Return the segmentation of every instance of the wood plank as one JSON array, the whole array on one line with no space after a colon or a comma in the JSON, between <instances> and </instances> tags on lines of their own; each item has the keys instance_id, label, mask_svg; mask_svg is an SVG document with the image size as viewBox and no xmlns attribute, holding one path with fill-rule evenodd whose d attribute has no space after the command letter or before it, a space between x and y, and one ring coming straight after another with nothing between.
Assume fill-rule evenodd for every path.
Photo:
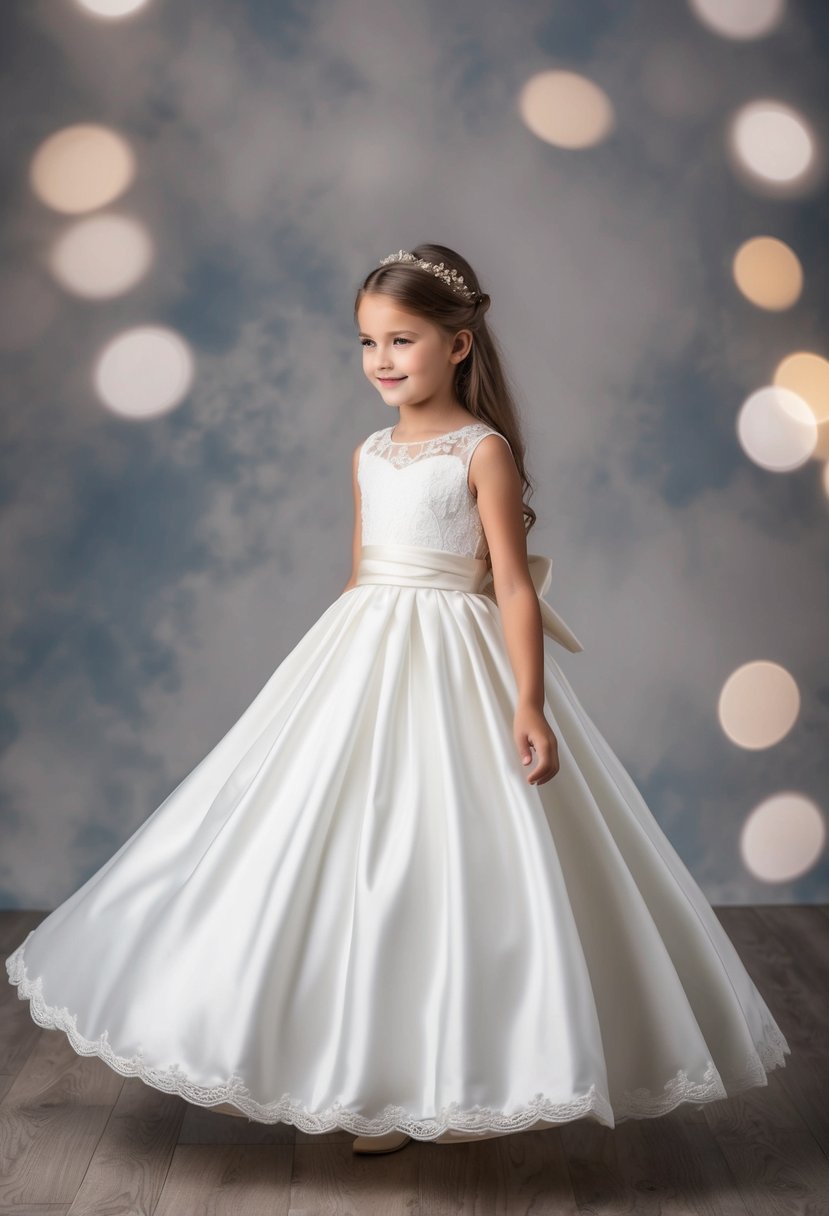
<instances>
[{"instance_id":1,"label":"wood plank","mask_svg":"<svg viewBox=\"0 0 829 1216\"><path fill-rule=\"evenodd\" d=\"M179 1137L179 1144L294 1144L294 1129L291 1125L284 1123L269 1124L248 1119L246 1115L234 1115L188 1102Z\"/></svg>"},{"instance_id":2,"label":"wood plank","mask_svg":"<svg viewBox=\"0 0 829 1216\"><path fill-rule=\"evenodd\" d=\"M49 915L47 911L12 909L2 909L0 913L0 951L5 959L17 946L23 942L30 931ZM3 977L8 985L8 976L4 969Z\"/></svg>"},{"instance_id":3,"label":"wood plank","mask_svg":"<svg viewBox=\"0 0 829 1216\"><path fill-rule=\"evenodd\" d=\"M186 1144L176 1147L154 1216L180 1216L191 1213L208 1213L215 1216L289 1216L293 1146L283 1144L257 1145L253 1144L207 1145ZM326 1210L320 1206L314 1216Z\"/></svg>"},{"instance_id":4,"label":"wood plank","mask_svg":"<svg viewBox=\"0 0 829 1216\"><path fill-rule=\"evenodd\" d=\"M101 1213L123 1212L135 1216L152 1216L161 1196L176 1147L187 1104L180 1096L166 1093L148 1086L137 1078L126 1078L103 1131L90 1157L71 1208L71 1216L97 1216Z\"/></svg>"},{"instance_id":5,"label":"wood plank","mask_svg":"<svg viewBox=\"0 0 829 1216\"><path fill-rule=\"evenodd\" d=\"M27 1204L8 1206L0 1204L0 1216L65 1216L70 1210L71 1205L63 1204Z\"/></svg>"},{"instance_id":6,"label":"wood plank","mask_svg":"<svg viewBox=\"0 0 829 1216\"><path fill-rule=\"evenodd\" d=\"M734 1189L731 1171L707 1124L686 1119L683 1105L663 1117L621 1121L613 1130L581 1120L562 1132L567 1161L581 1212L655 1214L676 1216L753 1216Z\"/></svg>"},{"instance_id":7,"label":"wood plank","mask_svg":"<svg viewBox=\"0 0 829 1216\"><path fill-rule=\"evenodd\" d=\"M424 1150L421 1142L411 1141L400 1151L372 1156L354 1153L350 1142L325 1139L316 1145L297 1143L294 1150L290 1195L289 1216L317 1216L352 1213L356 1216L399 1216L435 1210L419 1202L421 1154ZM450 1209L460 1214L466 1209L459 1205ZM451 1156L453 1146L445 1146Z\"/></svg>"},{"instance_id":8,"label":"wood plank","mask_svg":"<svg viewBox=\"0 0 829 1216\"><path fill-rule=\"evenodd\" d=\"M829 1162L819 1146L792 1108L786 1127L775 1116L785 1098L781 1093L775 1106L760 1108L753 1090L737 1096L725 1103L712 1104L707 1116L712 1131L733 1175L734 1184L752 1216L780 1216L781 1212L821 1213L828 1210L825 1203L829 1188Z\"/></svg>"},{"instance_id":9,"label":"wood plank","mask_svg":"<svg viewBox=\"0 0 829 1216\"><path fill-rule=\"evenodd\" d=\"M16 1076L34 1050L43 1032L43 1028L36 1024L31 1016L29 1000L20 999L16 985L7 982L6 989L0 999L0 1073Z\"/></svg>"},{"instance_id":10,"label":"wood plank","mask_svg":"<svg viewBox=\"0 0 829 1216\"><path fill-rule=\"evenodd\" d=\"M804 975L810 976L810 987L829 995L829 918L817 914L814 907L802 905L789 906L758 907L753 910L756 916L781 943Z\"/></svg>"},{"instance_id":11,"label":"wood plank","mask_svg":"<svg viewBox=\"0 0 829 1216\"><path fill-rule=\"evenodd\" d=\"M801 969L795 957L772 927L773 921L761 919L756 911L747 907L716 909L718 917L794 1052L795 1048L807 1052L814 1061L827 1055L826 1021L829 1011L829 993L817 990L811 976Z\"/></svg>"},{"instance_id":12,"label":"wood plank","mask_svg":"<svg viewBox=\"0 0 829 1216\"><path fill-rule=\"evenodd\" d=\"M759 1087L734 1097L733 1101L752 1125L756 1122L784 1137L802 1141L829 1158L829 1105L825 1100L829 1087L829 1053L826 1035L826 998L823 992L816 990L813 975L803 971L774 928L773 912L761 918L755 908L723 909L722 922L790 1044L792 1054L786 1056L786 1066L769 1073L767 1087ZM821 917L817 909L814 918L818 929ZM824 1182L829 1193L828 1176Z\"/></svg>"},{"instance_id":13,"label":"wood plank","mask_svg":"<svg viewBox=\"0 0 829 1216\"><path fill-rule=\"evenodd\" d=\"M40 1030L38 1041L0 1105L0 1204L67 1203L73 1200L125 1080L98 1059L78 1056L61 1030Z\"/></svg>"}]
</instances>

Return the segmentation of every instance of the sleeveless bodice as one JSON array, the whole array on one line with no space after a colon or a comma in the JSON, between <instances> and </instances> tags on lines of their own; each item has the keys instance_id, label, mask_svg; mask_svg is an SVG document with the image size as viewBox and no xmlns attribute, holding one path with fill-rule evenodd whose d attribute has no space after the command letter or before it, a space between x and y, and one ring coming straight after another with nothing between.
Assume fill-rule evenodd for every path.
<instances>
[{"instance_id":1,"label":"sleeveless bodice","mask_svg":"<svg viewBox=\"0 0 829 1216\"><path fill-rule=\"evenodd\" d=\"M358 480L361 496L362 545L392 544L428 547L468 557L485 558L488 548L475 497L469 486L468 474L471 457L478 443L488 435L495 434L508 444L504 436L487 424L477 421L444 435L417 443L398 443L391 440L393 425L374 432L364 441L358 460Z\"/></svg>"}]
</instances>

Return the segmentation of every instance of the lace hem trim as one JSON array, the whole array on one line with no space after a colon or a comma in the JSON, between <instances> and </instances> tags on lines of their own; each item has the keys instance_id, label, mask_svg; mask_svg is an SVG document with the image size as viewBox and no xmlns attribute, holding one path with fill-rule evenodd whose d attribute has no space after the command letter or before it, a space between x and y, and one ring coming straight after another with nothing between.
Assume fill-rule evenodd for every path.
<instances>
[{"instance_id":1,"label":"lace hem trim","mask_svg":"<svg viewBox=\"0 0 829 1216\"><path fill-rule=\"evenodd\" d=\"M657 1117L668 1113L683 1102L701 1104L727 1098L746 1089L767 1084L767 1073L785 1065L785 1055L792 1050L773 1019L765 1024L762 1038L741 1070L723 1076L710 1060L701 1081L691 1080L682 1069L658 1092L641 1088L626 1092L614 1105L593 1084L587 1092L558 1103L537 1092L520 1110L508 1114L486 1107L463 1108L457 1103L448 1104L433 1118L417 1118L400 1105L388 1104L376 1118L367 1118L336 1103L321 1111L312 1111L286 1093L279 1101L263 1104L254 1099L241 1077L235 1074L219 1086L202 1086L190 1080L177 1064L162 1070L146 1063L141 1052L129 1057L119 1055L109 1044L107 1031L97 1040L89 1040L78 1030L76 1017L65 1007L48 1006L42 994L42 978L30 979L23 959L27 939L5 960L9 979L18 989L18 998L30 1001L30 1015L40 1027L63 1030L77 1054L97 1056L122 1076L138 1076L143 1082L164 1092L176 1093L193 1104L209 1107L227 1102L254 1121L266 1123L286 1122L308 1133L321 1133L340 1128L360 1135L380 1135L393 1131L405 1132L415 1139L431 1140L450 1130L475 1134L523 1132L536 1124L556 1124L590 1116L611 1128L627 1119Z\"/></svg>"}]
</instances>

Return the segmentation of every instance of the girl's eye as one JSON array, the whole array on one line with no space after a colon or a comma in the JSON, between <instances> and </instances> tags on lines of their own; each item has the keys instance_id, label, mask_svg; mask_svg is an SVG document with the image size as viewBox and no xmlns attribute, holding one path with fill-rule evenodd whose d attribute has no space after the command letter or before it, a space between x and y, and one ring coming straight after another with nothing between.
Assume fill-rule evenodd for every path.
<instances>
[{"instance_id":1,"label":"girl's eye","mask_svg":"<svg viewBox=\"0 0 829 1216\"><path fill-rule=\"evenodd\" d=\"M410 340L406 339L403 337L395 337L394 342L400 341L409 344ZM369 343L373 340L367 339L360 339L360 346L365 347L367 343Z\"/></svg>"}]
</instances>

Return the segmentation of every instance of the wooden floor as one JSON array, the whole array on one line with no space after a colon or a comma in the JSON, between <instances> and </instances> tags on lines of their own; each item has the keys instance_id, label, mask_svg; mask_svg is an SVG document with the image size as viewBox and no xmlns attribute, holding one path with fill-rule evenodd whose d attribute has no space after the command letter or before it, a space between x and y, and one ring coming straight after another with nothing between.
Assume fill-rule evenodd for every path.
<instances>
[{"instance_id":1,"label":"wooden floor","mask_svg":"<svg viewBox=\"0 0 829 1216\"><path fill-rule=\"evenodd\" d=\"M222 1214L409 1216L572 1213L725 1216L829 1216L829 906L717 907L716 912L793 1049L785 1068L771 1072L768 1084L696 1111L686 1105L661 1118L627 1121L610 1130L589 1119L473 1144L441 1145L413 1141L401 1151L373 1158L353 1155L351 1132L307 1135L286 1124L266 1125L209 1111L114 1072L98 1058L77 1056L63 1032L38 1028L3 970L0 1000L0 1212L44 1216L135 1213L182 1216ZM46 913L0 910L0 945L6 958Z\"/></svg>"}]
</instances>

